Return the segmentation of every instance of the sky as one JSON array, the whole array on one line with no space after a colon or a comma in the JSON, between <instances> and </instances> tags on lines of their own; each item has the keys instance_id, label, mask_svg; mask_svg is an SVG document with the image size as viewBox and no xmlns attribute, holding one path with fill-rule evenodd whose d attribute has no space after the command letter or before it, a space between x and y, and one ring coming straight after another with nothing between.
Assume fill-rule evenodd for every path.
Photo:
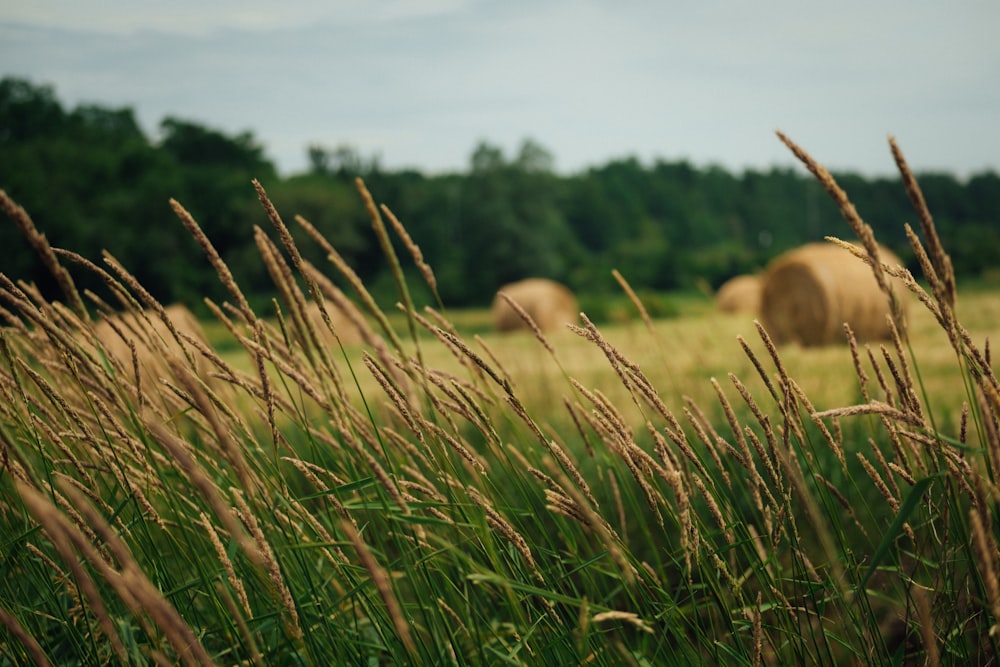
<instances>
[{"instance_id":1,"label":"sky","mask_svg":"<svg viewBox=\"0 0 1000 667\"><path fill-rule=\"evenodd\" d=\"M0 76L16 76L50 86L67 109L83 103L132 108L146 132L155 139L160 121L170 115L231 134L250 130L285 176L308 168L307 146L347 146L391 169L413 167L430 173L465 170L475 146L485 140L512 158L526 138L548 149L559 173L573 173L623 157L717 165L736 172L798 164L774 134L779 128L829 168L876 176L896 173L886 139L895 136L914 171L948 171L962 178L984 170L1000 171L1000 3L995 0L843 0L825 3L781 0L759 2L608 0L333 0L178 0L151 2L144 0L0 0Z\"/></svg>"}]
</instances>

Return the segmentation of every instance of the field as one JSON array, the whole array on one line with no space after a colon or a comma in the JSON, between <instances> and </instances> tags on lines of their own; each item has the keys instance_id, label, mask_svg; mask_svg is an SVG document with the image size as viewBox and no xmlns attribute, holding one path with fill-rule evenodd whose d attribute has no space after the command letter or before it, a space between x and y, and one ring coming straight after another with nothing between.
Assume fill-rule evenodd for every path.
<instances>
[{"instance_id":1,"label":"field","mask_svg":"<svg viewBox=\"0 0 1000 667\"><path fill-rule=\"evenodd\" d=\"M982 664L996 661L1000 597L996 470L1000 463L1000 385L991 369L989 344L1000 331L1000 297L993 291L959 288L900 155L928 249L922 286L911 280L905 329L893 340L816 348L776 347L748 316L718 315L707 300L684 300L675 319L635 318L599 328L584 320L562 332L501 335L486 332L483 315L416 308L400 280L400 309L376 303L330 247L331 271L304 264L283 220L258 185L274 238L258 229L257 247L282 297L278 312L255 313L188 211L174 202L178 218L197 239L233 298L200 327L182 328L111 258L100 267L52 247L4 194L4 207L61 277L65 300L51 302L26 285L0 280L5 328L0 347L1 664L679 664ZM133 319L106 313L118 332L108 337L63 272L63 264L101 273ZM433 287L433 275L388 209L377 207L359 182L390 265L413 261ZM303 317L308 301L350 309L334 275L364 316L325 324ZM839 203L867 249L871 234L845 200ZM826 171L798 152L835 199L843 196ZM362 343L338 344L351 325L360 327ZM392 228L407 253L399 258L388 236Z\"/></svg>"},{"instance_id":2,"label":"field","mask_svg":"<svg viewBox=\"0 0 1000 667\"><path fill-rule=\"evenodd\" d=\"M730 372L749 384L755 395L763 388L752 363L737 339L741 336L757 356L765 360L768 354L757 332L752 316L717 313L709 298L683 300L678 317L654 321L650 332L635 310L633 322L600 325L601 334L621 353L641 366L667 405L677 413L683 406L683 397L691 397L695 403L708 407L717 402L710 381L713 377L727 386ZM569 375L588 387L603 388L616 405L626 406L627 393L604 356L590 342L569 332L549 337L557 352L555 360L529 333L499 335L481 331L480 322L489 315L472 311L455 315L459 332L473 331L495 355L531 406L550 406L539 413L560 413L562 395L573 393L563 374ZM963 402L969 398L964 391L962 369L944 333L931 314L913 299L908 320L910 354L919 362L920 378L940 417L956 417ZM783 363L819 410L847 405L858 400L858 379L854 372L850 349L844 344L816 348L782 347L780 351ZM955 311L974 341L1000 340L1000 294L995 287L976 285L960 292ZM428 366L456 371L460 364L440 345L425 350ZM880 340L871 346L879 354ZM628 412L634 417L640 413L633 409Z\"/></svg>"}]
</instances>

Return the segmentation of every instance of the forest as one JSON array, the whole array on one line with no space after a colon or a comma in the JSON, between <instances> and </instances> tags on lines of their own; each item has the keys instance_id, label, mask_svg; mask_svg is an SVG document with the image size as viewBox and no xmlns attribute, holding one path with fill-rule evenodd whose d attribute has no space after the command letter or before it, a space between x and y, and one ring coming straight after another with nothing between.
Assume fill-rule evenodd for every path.
<instances>
[{"instance_id":1,"label":"forest","mask_svg":"<svg viewBox=\"0 0 1000 667\"><path fill-rule=\"evenodd\" d=\"M437 274L442 300L450 307L485 305L501 284L531 275L559 279L580 294L598 295L618 289L610 272L617 267L635 288L651 292L714 288L733 275L760 270L770 258L789 248L830 234L850 239L850 230L836 207L806 171L786 168L734 173L717 166L698 167L686 161L619 159L572 174L555 173L553 157L539 141L526 138L513 156L485 140L471 150L467 168L461 173L427 174L417 170L389 170L349 146L307 145L309 168L303 173L280 175L252 131L232 135L176 117L163 118L155 138L143 132L132 109L85 105L66 109L51 86L16 78L0 80L0 187L31 214L35 224L62 247L92 258L105 250L115 256L162 302L182 301L197 306L202 297L226 298L213 270L170 210L170 197L182 203L200 223L253 301L266 305L274 290L254 246L253 225L268 226L251 181L257 178L293 230L296 214L306 218L329 239L375 294L392 298L392 280L354 183L357 176L402 221ZM988 170L961 180L948 172L916 174L959 277L997 280L994 258L1000 250L1000 174ZM915 217L898 178L868 178L852 173L834 174L878 237L908 262L912 261L902 230ZM54 287L36 255L13 225L0 226L0 270L12 278L34 282L50 294ZM90 272L82 272L82 288L99 289ZM317 253L307 259L321 266L326 260Z\"/></svg>"}]
</instances>

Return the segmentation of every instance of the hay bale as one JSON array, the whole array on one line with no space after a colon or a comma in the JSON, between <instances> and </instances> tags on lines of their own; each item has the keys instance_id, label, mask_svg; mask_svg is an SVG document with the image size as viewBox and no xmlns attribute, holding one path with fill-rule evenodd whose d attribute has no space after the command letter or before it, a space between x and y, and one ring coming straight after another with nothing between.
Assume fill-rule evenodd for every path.
<instances>
[{"instance_id":1,"label":"hay bale","mask_svg":"<svg viewBox=\"0 0 1000 667\"><path fill-rule=\"evenodd\" d=\"M717 309L723 313L756 315L759 311L762 282L758 275L738 275L723 283L716 292L715 301Z\"/></svg>"},{"instance_id":2,"label":"hay bale","mask_svg":"<svg viewBox=\"0 0 1000 667\"><path fill-rule=\"evenodd\" d=\"M134 312L122 313L94 323L94 335L105 353L123 366L128 376L132 376L132 361L130 340L135 343L142 381L148 388L159 384L159 379L172 377L167 360L171 356L184 361L186 348L195 360L195 372L206 382L211 365L194 347L185 342L184 347L177 341L167 325L156 313L147 310L145 318ZM187 334L208 345L207 339L197 319L184 305L176 304L165 307L166 316L177 331Z\"/></svg>"},{"instance_id":3,"label":"hay bale","mask_svg":"<svg viewBox=\"0 0 1000 667\"><path fill-rule=\"evenodd\" d=\"M765 271L761 291L760 317L765 328L776 343L796 342L804 346L819 346L846 341L843 324L849 324L859 341L883 340L892 336L886 317L891 313L888 297L879 288L870 267L845 249L829 243L811 243L790 251L774 259ZM883 263L898 264L900 260L888 249L879 247L880 258ZM894 292L905 307L905 289L899 281L893 279Z\"/></svg>"},{"instance_id":4,"label":"hay bale","mask_svg":"<svg viewBox=\"0 0 1000 667\"><path fill-rule=\"evenodd\" d=\"M577 323L579 310L576 298L568 288L558 282L541 278L531 278L505 285L499 289L491 307L491 316L496 331L504 332L528 329L527 325L505 299L501 297L501 293L505 294L527 312L543 332L559 331L565 328L565 323Z\"/></svg>"},{"instance_id":5,"label":"hay bale","mask_svg":"<svg viewBox=\"0 0 1000 667\"><path fill-rule=\"evenodd\" d=\"M330 299L324 300L324 306L328 314L333 328L344 345L354 345L362 342L363 338L359 328L344 311L334 304ZM310 301L306 306L306 315L312 323L321 340L328 345L336 345L336 340L324 320L318 304ZM361 317L360 312L355 315Z\"/></svg>"}]
</instances>

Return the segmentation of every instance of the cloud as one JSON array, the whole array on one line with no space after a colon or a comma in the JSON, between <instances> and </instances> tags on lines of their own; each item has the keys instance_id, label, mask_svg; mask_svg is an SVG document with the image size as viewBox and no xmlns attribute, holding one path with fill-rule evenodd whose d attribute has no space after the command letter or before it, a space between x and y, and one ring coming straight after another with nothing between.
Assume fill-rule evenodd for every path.
<instances>
[{"instance_id":1,"label":"cloud","mask_svg":"<svg viewBox=\"0 0 1000 667\"><path fill-rule=\"evenodd\" d=\"M689 5L631 0L615 4L593 0L537 0L531 4L474 0L264 3L260 1L157 5L113 0L82 9L78 3L12 3L0 10L0 59L4 72L54 84L61 100L131 106L151 130L168 113L232 132L251 129L285 171L303 168L307 143L350 144L364 154L381 153L387 166L406 165L438 170L463 168L476 142L485 139L512 151L527 136L550 148L561 170L574 170L621 155L718 163L734 169L792 162L772 133L784 129L831 166L871 172L892 171L884 139L890 131L928 165L964 172L1000 162L1000 134L993 130L1000 111L1000 45L992 31L1000 22L1000 3L963 1L961 9L921 0L845 1L836 5L808 6L789 0L751 4L711 0ZM11 14L41 23L11 23Z\"/></svg>"},{"instance_id":2,"label":"cloud","mask_svg":"<svg viewBox=\"0 0 1000 667\"><path fill-rule=\"evenodd\" d=\"M148 2L132 0L103 0L97 3L83 3L72 0L42 2L5 3L0 9L0 22L25 24L40 27L122 35L140 32L155 32L174 35L203 36L226 30L262 32L301 27L327 22L366 23L445 14L463 10L469 3L465 0L424 0L417 2L402 0L291 0L279 3L262 0L173 0L169 2Z\"/></svg>"}]
</instances>

